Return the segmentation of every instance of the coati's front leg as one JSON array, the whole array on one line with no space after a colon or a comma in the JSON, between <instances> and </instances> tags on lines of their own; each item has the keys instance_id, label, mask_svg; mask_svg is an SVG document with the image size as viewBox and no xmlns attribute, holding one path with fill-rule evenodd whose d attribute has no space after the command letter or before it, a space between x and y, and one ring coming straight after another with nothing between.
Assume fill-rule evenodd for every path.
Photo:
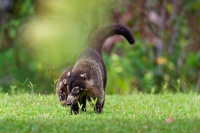
<instances>
[{"instance_id":1,"label":"coati's front leg","mask_svg":"<svg viewBox=\"0 0 200 133\"><path fill-rule=\"evenodd\" d=\"M87 95L84 95L83 97L78 100L80 105L82 105L82 108L81 108L84 113L86 110L86 101ZM71 105L71 114L78 114L79 112L79 107L78 102Z\"/></svg>"},{"instance_id":2,"label":"coati's front leg","mask_svg":"<svg viewBox=\"0 0 200 133\"><path fill-rule=\"evenodd\" d=\"M87 95L84 95L81 100L82 107L82 111L85 112L86 112L86 103Z\"/></svg>"},{"instance_id":3,"label":"coati's front leg","mask_svg":"<svg viewBox=\"0 0 200 133\"><path fill-rule=\"evenodd\" d=\"M75 115L79 113L79 110L78 103L75 103L71 105L71 114L75 114Z\"/></svg>"}]
</instances>

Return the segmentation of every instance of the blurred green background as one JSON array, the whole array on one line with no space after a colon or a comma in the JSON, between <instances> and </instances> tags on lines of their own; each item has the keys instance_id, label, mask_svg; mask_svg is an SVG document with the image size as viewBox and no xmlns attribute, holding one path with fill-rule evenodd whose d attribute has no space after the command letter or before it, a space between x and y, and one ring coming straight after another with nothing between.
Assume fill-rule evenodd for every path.
<instances>
[{"instance_id":1,"label":"blurred green background","mask_svg":"<svg viewBox=\"0 0 200 133\"><path fill-rule=\"evenodd\" d=\"M108 74L108 83L106 91L107 94L128 94L136 92L150 93L179 92L200 92L200 40L199 36L200 32L200 0L194 0L193 1L187 0L178 1L172 0L162 0L164 1L154 0L150 1L146 0L97 0L78 1L56 0L0 0L0 90L3 92L9 92L13 90L22 91L33 91L45 94L51 93L55 91L55 83L62 71L69 65L73 65L79 53L87 46L87 42L90 35L94 30L101 26L116 22L121 23L127 26L131 29L136 41L135 46L130 46L123 37L115 36L106 41L103 48L104 52L103 56L106 66Z\"/></svg>"}]
</instances>

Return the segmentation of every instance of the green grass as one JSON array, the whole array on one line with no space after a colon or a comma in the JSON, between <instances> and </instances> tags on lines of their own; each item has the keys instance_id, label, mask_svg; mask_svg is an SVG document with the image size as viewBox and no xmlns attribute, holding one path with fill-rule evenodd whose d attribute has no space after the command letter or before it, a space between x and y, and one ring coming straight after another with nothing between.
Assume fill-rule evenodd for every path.
<instances>
[{"instance_id":1,"label":"green grass","mask_svg":"<svg viewBox=\"0 0 200 133\"><path fill-rule=\"evenodd\" d=\"M137 94L125 96L113 95L106 95L106 103L102 114L98 114L94 113L93 108L87 103L87 112L82 112L78 115L70 115L68 107L62 107L58 101L57 96L53 95L23 94L12 95L0 93L0 133L9 132L25 132L29 133L54 132L68 132L72 133L74 132L81 133L85 132L100 133L114 133L142 132L140 133L149 132L175 132L196 133L200 132L200 96L195 94L169 94L157 95ZM171 124L165 121L166 117L175 119Z\"/></svg>"}]
</instances>

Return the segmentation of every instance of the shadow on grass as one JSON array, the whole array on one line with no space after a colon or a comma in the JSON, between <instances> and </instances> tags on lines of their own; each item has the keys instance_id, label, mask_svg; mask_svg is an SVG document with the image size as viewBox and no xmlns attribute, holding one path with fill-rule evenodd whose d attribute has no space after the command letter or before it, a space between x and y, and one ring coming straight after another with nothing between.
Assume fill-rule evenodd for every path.
<instances>
[{"instance_id":1,"label":"shadow on grass","mask_svg":"<svg viewBox=\"0 0 200 133\"><path fill-rule=\"evenodd\" d=\"M200 120L198 119L175 119L172 123L168 123L164 120L152 119L133 119L113 118L101 117L101 115L96 115L93 117L92 115L86 116L81 116L81 117L77 115L78 116L72 116L60 118L56 118L48 119L41 118L25 119L27 118L21 119L13 118L1 119L0 122L0 132L27 132L31 133L42 132L81 132L81 133L86 132L110 132L108 133L117 132L121 132L119 133L126 132L124 133L131 132L168 132L175 132L198 133L200 130Z\"/></svg>"}]
</instances>

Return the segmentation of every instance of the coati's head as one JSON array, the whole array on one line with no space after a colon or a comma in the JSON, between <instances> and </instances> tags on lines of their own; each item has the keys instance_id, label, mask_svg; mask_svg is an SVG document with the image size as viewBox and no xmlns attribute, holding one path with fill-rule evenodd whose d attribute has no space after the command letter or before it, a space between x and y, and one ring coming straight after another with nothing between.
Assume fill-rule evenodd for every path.
<instances>
[{"instance_id":1,"label":"coati's head","mask_svg":"<svg viewBox=\"0 0 200 133\"><path fill-rule=\"evenodd\" d=\"M60 79L57 84L56 89L57 87L56 92L62 105L65 106L66 106L67 96L68 96L67 87L66 82L67 84L67 80L65 77L64 79Z\"/></svg>"},{"instance_id":2,"label":"coati's head","mask_svg":"<svg viewBox=\"0 0 200 133\"><path fill-rule=\"evenodd\" d=\"M80 97L81 97L85 90L87 85L87 81L88 77L87 77L86 73L76 72L73 73L73 71L69 76L67 82L67 89L68 95L66 103L67 105L71 105L77 102L79 98Z\"/></svg>"},{"instance_id":3,"label":"coati's head","mask_svg":"<svg viewBox=\"0 0 200 133\"><path fill-rule=\"evenodd\" d=\"M67 84L66 86L68 77L69 76L71 71L73 68L73 66L68 66L65 70L61 75L57 83L56 88L56 92L59 98L59 101L60 99L62 105L65 106L66 106L66 103L68 94L67 89Z\"/></svg>"}]
</instances>

